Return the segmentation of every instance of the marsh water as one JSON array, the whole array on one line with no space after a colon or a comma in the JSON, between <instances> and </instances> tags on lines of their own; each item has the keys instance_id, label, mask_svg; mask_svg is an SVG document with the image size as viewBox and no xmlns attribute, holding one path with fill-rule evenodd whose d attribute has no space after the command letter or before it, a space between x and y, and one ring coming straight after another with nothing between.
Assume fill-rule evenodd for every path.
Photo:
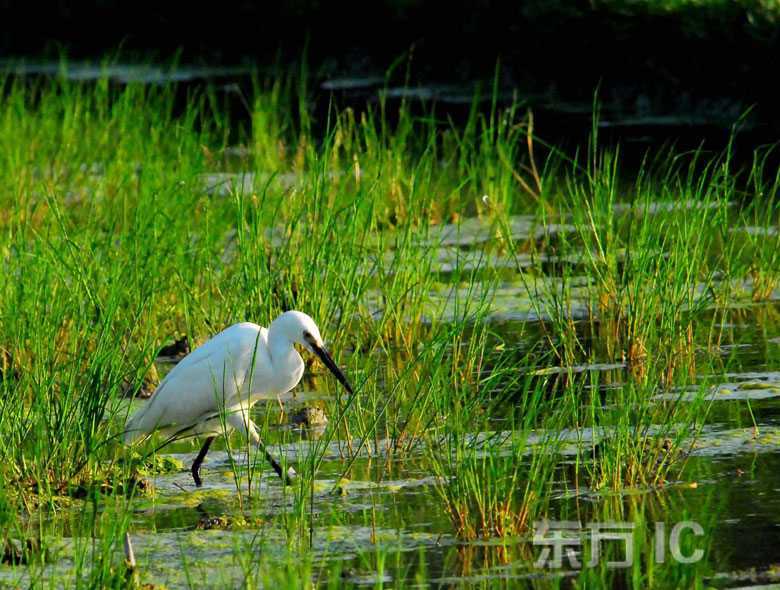
<instances>
[{"instance_id":1,"label":"marsh water","mask_svg":"<svg viewBox=\"0 0 780 590\"><path fill-rule=\"evenodd\" d=\"M683 387L659 383L651 403L706 404L708 415L700 431L687 433L684 474L653 485L612 491L571 487L569 474L582 469L578 446L595 447L604 433L585 428L559 432L561 461L551 491L550 521L564 523L577 562L539 563L545 546L533 537L545 524L538 521L521 535L466 540L458 536L440 498L442 485L449 485L430 467L431 437L411 441L403 453L393 452L399 441L378 434L370 440L332 438L346 400L334 400L322 374L308 374L291 395L254 407L254 419L266 429L269 451L303 471L313 456L321 457L303 506L256 452L218 440L202 465L203 487L195 488L189 468L198 451L197 441L168 444L155 454L163 468L149 472L133 495L128 516L125 495L97 494L60 498L47 510L35 512L40 530L58 532L45 539L47 553L42 568L11 564L13 555L0 562L0 586L71 586L92 555L100 553L100 538L82 533L98 520L123 519L143 581L167 587L236 587L247 583L248 561L258 558L269 568L300 572L301 586L313 582L330 587L557 587L600 579L604 586L631 586L630 582L655 571L656 587L670 587L692 570L697 580L714 587L749 587L780 583L776 545L780 537L780 290L775 289L759 302L752 301L750 281L733 284L728 305L698 318L706 335L717 322L718 339L694 338L689 378ZM533 214L511 215L500 232L484 218L468 216L432 224L419 243L436 278L434 288L424 294L418 311L424 324L456 322L464 300L483 299L487 308L483 317L501 350L517 354L517 372L581 383L584 389L596 389L604 408L617 403L615 393L632 379L630 362L606 355L593 335L593 307L582 253L561 253L549 245L577 232L566 216L554 223ZM225 165L200 176L199 183L209 199L229 199L257 191L272 180L284 191L300 180L293 172L270 176L243 168L249 147L240 145L226 151ZM587 348L589 363L562 364L543 354L527 356L544 347L553 322L545 296L566 291L569 324ZM594 525L633 526L634 564L624 567L587 563L588 537ZM525 456L500 453L500 441L509 441L518 418L516 398L491 406L488 429L471 433L475 445L491 439L496 461L526 461L534 452L549 452L538 445L545 433L533 432ZM701 557L686 564L658 546L679 523L694 523L703 532L684 537L684 557L701 549ZM410 364L410 357L389 350L382 358L364 358L361 350L338 351L356 382L364 364ZM168 72L115 67L108 74L122 83L171 82ZM690 124L689 119L627 119L623 123L644 144L646 127ZM659 201L644 209L650 215L671 215L701 206L693 201ZM374 90L379 80L337 80L323 85L324 90ZM367 290L362 305L379 321L383 312L382 290ZM399 268L391 247L376 260L366 260L362 272L373 273L378 267ZM449 89L422 89L431 96L469 104L472 94ZM236 229L226 233L220 263L229 265L237 254ZM176 81L241 74L245 71L182 71ZM106 75L105 68L74 68L76 79L87 80ZM264 235L272 248L284 246L282 231L270 226ZM154 364L161 378L176 364L177 357L159 357ZM510 253L500 244L506 240L540 246ZM612 542L610 558L619 562L621 546ZM57 71L46 65L30 73L46 76ZM633 205L615 202L614 211L629 213ZM135 407L149 402L141 398L121 402ZM734 232L756 233L767 229L743 227ZM389 397L393 384L383 383ZM115 548L117 562L125 556Z\"/></svg>"},{"instance_id":2,"label":"marsh water","mask_svg":"<svg viewBox=\"0 0 780 590\"><path fill-rule=\"evenodd\" d=\"M411 86L407 80L389 80L383 70L350 74L312 75L308 82L313 96L306 98L316 126L328 120L328 110L335 104L361 111L384 100L390 113L399 105L437 104L442 117L463 125L476 101L486 110L494 100L500 105L510 105L519 98L525 107L533 109L539 128L549 144L571 150L587 145L593 117L593 95L588 93L573 99L556 86L520 88L505 84L493 89L492 71L482 78L452 81L425 81ZM624 156L632 154L638 163L647 148L673 143L681 149L695 149L704 145L711 149L720 149L730 141L741 151L749 152L757 145L774 142L778 123L771 112L758 111L753 103L733 96L681 94L663 98L635 80L599 97L599 127L602 138L622 143ZM163 86L174 83L178 85L179 107L184 107L189 91L212 85L219 100L235 121L248 118L247 101L258 76L279 77L279 68L240 65L234 66L171 65L88 60L63 62L33 59L0 59L0 68L21 79L62 77L80 84L106 80L115 85L138 84ZM737 120L740 134L731 135ZM423 108L418 115L427 116Z\"/></svg>"},{"instance_id":3,"label":"marsh water","mask_svg":"<svg viewBox=\"0 0 780 590\"><path fill-rule=\"evenodd\" d=\"M706 386L712 405L706 425L693 441L684 481L668 481L663 487L607 493L584 489L557 488L553 508L576 522L582 535L590 524L599 521L605 503L631 523L639 513L651 533L660 521L668 532L678 521L700 523L705 534L692 540L705 553L695 565L712 587L740 587L779 582L776 542L780 536L780 293L774 293L767 302L752 303L748 295L736 299L724 319L723 337L717 348L697 346L697 372L689 396L696 396L696 384ZM388 441L371 441L345 473L344 440L328 442L311 490L309 544L317 564L310 575L325 584L375 587L547 584L577 578L581 570L565 563L561 569L533 566L542 550L529 535L467 542L459 539L436 497L436 478L414 450L400 459L387 452ZM296 509L290 492L262 460L218 442L203 465L204 486L196 489L188 469L198 449L193 443L176 443L159 452L172 459L173 471L147 477L152 487L136 498L129 528L137 562L143 566L144 579L171 588L240 586L245 575L236 554L249 551L286 564L295 552L278 517ZM493 236L478 220L465 219L457 225L442 225L432 233L436 246L435 268L441 275L440 290L430 293L428 315L446 319L457 284L447 283L453 258L504 269L504 282L495 289L488 318L505 343L521 352L537 341L546 319L529 298L527 266L500 254L479 255ZM309 378L280 402L257 405L256 421L270 425L272 452L294 464L304 460L329 426L301 428L290 420L302 407L323 407L326 396L319 378ZM96 541L67 535L69 521L111 514L111 501L104 497L91 508L80 500L46 517L65 528L65 537L52 541L48 563L42 575L56 586L73 575L75 556ZM630 377L625 363L598 362L575 366L538 366L539 371L583 376L598 372L605 405L611 403L611 393ZM531 217L516 217L510 225L516 238L538 231L547 234L572 230L565 225L543 228ZM25 570L3 564L0 568L1 583L26 585ZM496 432L511 428L513 405L509 403L492 417ZM560 261L544 265L551 273L534 277L534 281L559 281ZM248 460L255 461L253 482L236 481L235 472L246 474ZM586 323L585 301L579 314L576 302L572 309L575 326ZM658 399L676 398L687 404L686 392L666 391ZM163 375L176 359L165 358L156 364ZM648 547L637 545L637 559L650 560ZM632 570L611 570L614 585Z\"/></svg>"}]
</instances>

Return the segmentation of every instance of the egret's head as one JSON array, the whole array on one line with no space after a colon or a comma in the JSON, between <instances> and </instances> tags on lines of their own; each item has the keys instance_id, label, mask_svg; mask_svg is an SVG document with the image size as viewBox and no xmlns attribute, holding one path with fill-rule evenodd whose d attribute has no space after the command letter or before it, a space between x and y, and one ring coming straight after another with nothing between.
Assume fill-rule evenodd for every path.
<instances>
[{"instance_id":1,"label":"egret's head","mask_svg":"<svg viewBox=\"0 0 780 590\"><path fill-rule=\"evenodd\" d=\"M351 386L343 373L335 363L326 348L317 326L313 319L306 314L298 311L286 311L275 321L283 323L283 328L290 341L301 345L309 351L317 355L325 365L351 394L353 393Z\"/></svg>"}]
</instances>

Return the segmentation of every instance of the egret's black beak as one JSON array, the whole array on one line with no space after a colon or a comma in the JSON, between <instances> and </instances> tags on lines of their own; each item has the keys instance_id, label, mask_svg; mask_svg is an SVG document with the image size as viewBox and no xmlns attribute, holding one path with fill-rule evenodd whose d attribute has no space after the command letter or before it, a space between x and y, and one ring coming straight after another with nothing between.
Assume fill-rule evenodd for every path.
<instances>
[{"instance_id":1,"label":"egret's black beak","mask_svg":"<svg viewBox=\"0 0 780 590\"><path fill-rule=\"evenodd\" d=\"M334 375L350 394L354 394L352 388L347 379L343 373L333 360L328 351L324 347L320 346L313 342L309 342L312 349L322 361L325 365Z\"/></svg>"}]
</instances>

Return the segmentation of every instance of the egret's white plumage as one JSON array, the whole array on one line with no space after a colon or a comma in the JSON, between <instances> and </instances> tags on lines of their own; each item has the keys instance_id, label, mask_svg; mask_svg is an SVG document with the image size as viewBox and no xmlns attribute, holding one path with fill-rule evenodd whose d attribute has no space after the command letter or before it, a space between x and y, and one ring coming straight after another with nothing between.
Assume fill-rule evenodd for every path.
<instances>
[{"instance_id":1,"label":"egret's white plumage","mask_svg":"<svg viewBox=\"0 0 780 590\"><path fill-rule=\"evenodd\" d=\"M300 382L304 368L303 360L293 345L297 343L318 355L351 393L351 389L343 374L333 362L324 346L319 330L310 316L297 311L287 311L273 321L268 329L249 322L236 324L219 333L186 357L163 379L145 406L127 421L124 437L125 443L130 444L157 430L173 438L198 435L213 437L224 432L226 427L240 429L257 444L262 444L249 415L249 409L259 400L272 399L291 390ZM192 470L197 484L199 480L196 472L201 455Z\"/></svg>"}]
</instances>

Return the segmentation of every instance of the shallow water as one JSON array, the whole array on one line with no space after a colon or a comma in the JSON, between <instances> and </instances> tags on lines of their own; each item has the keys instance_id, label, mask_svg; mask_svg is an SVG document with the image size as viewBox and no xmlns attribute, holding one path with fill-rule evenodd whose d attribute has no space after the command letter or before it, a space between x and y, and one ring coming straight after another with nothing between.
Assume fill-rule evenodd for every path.
<instances>
[{"instance_id":1,"label":"shallow water","mask_svg":"<svg viewBox=\"0 0 780 590\"><path fill-rule=\"evenodd\" d=\"M79 62L69 61L66 68L59 62L28 60L0 60L0 69L16 76L62 76L67 79L77 81L95 81L107 79L125 84L131 83L160 84L175 82L205 81L240 76L247 77L252 73L252 68L239 66L205 67L188 66L164 67L148 64Z\"/></svg>"},{"instance_id":2,"label":"shallow water","mask_svg":"<svg viewBox=\"0 0 780 590\"><path fill-rule=\"evenodd\" d=\"M530 537L468 542L458 540L437 496L437 486L443 484L419 458L419 448L400 459L387 452L392 442L379 439L361 447L359 440L328 442L327 435L301 437L298 430L286 425L273 427L270 451L300 468L317 448L323 460L306 493L309 528L306 535L292 535L279 524L279 515L300 510L301 502L293 489L285 487L259 456L229 450L218 441L203 465L204 486L197 490L187 469L198 449L191 443L178 443L163 451L186 466L180 472L150 477L154 492L134 501L129 530L144 580L171 587L222 587L241 583L248 575L238 556L246 553L279 562L296 559L298 548L289 539L307 537L311 556L331 569L316 566L309 577L324 582L338 575L341 584L356 586L475 585L486 583L510 586L579 575L581 570L549 570L532 566L540 551ZM618 494L559 486L554 490L553 509L580 523L572 534L586 536L588 523L600 520L603 507L614 504L625 521L673 526L680 521L696 521L705 528L704 557L696 566L717 587L776 582L774 547L780 535L780 309L775 301L757 304L750 301L748 284L732 303L735 315L722 321L729 327L718 347L697 350L697 373L691 387L662 389L652 398L658 403L711 403L710 419L701 432L684 434L690 444L686 477L655 489L627 489ZM545 298L566 288L573 303L567 313L577 322L593 317L587 278L528 273L539 265L539 257L512 258L489 249L496 228L476 218L457 225L438 226L425 237L433 249L432 270L442 274L487 267L510 270L514 275L494 288L483 286L487 307L484 318L520 352L539 339L539 326L550 319ZM590 382L603 393L605 407L612 403L610 393L628 379L627 363L599 361L573 366L543 365L529 369L535 377L600 376ZM448 283L444 275L437 290L428 293L423 313L441 322L456 317L463 301L478 299L482 292ZM52 561L36 574L52 581L73 579L76 555L89 540L77 537L51 538ZM256 413L261 423L266 415L278 416L280 404L288 415L298 407L321 403L327 395L308 379L303 387ZM513 217L509 226L514 240L536 239L573 230L565 224L539 228L532 217ZM611 433L585 429L556 433L565 443L558 451L566 457L576 457L574 445L592 445ZM26 585L31 575L28 568L0 565L0 583ZM231 183L227 191L251 191L255 179L230 176L207 178L207 184ZM52 517L52 522L82 513L84 505L76 501L72 508ZM381 301L378 292L368 292L365 305L378 312ZM531 435L529 454L549 432ZM509 419L511 409L495 419L497 431ZM496 433L473 433L477 445ZM647 558L652 549L641 543L636 551ZM649 429L664 433L670 425L652 425ZM354 462L345 474L345 460L354 455ZM97 510L108 511L111 503L106 499ZM625 572L610 572L618 581ZM659 203L658 213L671 210Z\"/></svg>"}]
</instances>

